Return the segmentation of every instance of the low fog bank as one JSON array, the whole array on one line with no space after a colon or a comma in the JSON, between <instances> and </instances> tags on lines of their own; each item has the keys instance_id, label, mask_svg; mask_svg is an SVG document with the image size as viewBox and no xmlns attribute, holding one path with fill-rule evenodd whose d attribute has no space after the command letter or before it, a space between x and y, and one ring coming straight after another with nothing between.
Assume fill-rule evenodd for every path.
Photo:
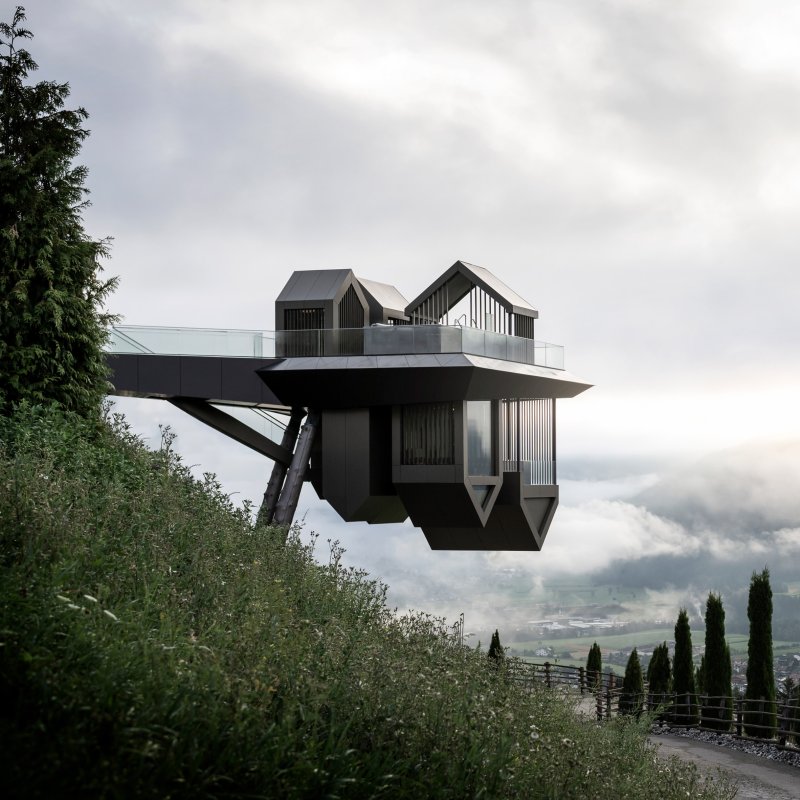
<instances>
[{"instance_id":1,"label":"low fog bank","mask_svg":"<svg viewBox=\"0 0 800 800\"><path fill-rule=\"evenodd\" d=\"M388 583L390 601L400 609L423 608L453 620L464 611L468 629L484 632L498 626L517 627L552 616L604 617L635 623L672 621L681 605L688 608L695 624L701 623L708 591L722 592L729 630L747 632L747 589L752 572L769 565L775 597L775 639L800 639L800 598L784 595L800 577L800 482L792 466L800 462L800 441L755 444L713 454L691 464L667 465L642 462L608 462L603 470L577 463L562 471L562 502L542 553L493 552L489 553L431 552L420 532L407 525L386 529L364 526L343 531L343 541L353 559ZM584 591L588 587L611 586L606 603ZM570 594L564 587L584 587ZM587 602L580 604L581 591Z\"/></svg>"}]
</instances>

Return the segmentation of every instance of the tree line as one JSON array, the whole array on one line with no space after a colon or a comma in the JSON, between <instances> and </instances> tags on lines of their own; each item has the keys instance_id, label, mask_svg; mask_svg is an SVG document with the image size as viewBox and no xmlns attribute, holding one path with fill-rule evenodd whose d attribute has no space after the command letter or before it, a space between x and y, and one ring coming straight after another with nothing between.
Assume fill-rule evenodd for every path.
<instances>
[{"instance_id":1,"label":"tree line","mask_svg":"<svg viewBox=\"0 0 800 800\"><path fill-rule=\"evenodd\" d=\"M705 614L705 648L698 667L694 665L691 631L687 609L680 609L674 630L674 649L671 660L666 640L656 647L644 675L637 650L633 649L627 662L620 698L620 713L640 713L645 703L644 679L648 684L647 700L649 707L671 708L671 718L678 724L693 725L701 722L704 727L724 731L730 730L733 718L732 662L729 647L725 639L725 612L720 594L709 592ZM754 572L751 577L747 612L750 626L746 678L744 729L747 735L768 738L774 736L777 728L777 697L773 661L772 617L773 610L769 571L766 566L761 572ZM589 652L586 664L586 674L590 686L600 687L603 656L596 641ZM800 700L800 688L789 683L782 690L787 697Z\"/></svg>"}]
</instances>

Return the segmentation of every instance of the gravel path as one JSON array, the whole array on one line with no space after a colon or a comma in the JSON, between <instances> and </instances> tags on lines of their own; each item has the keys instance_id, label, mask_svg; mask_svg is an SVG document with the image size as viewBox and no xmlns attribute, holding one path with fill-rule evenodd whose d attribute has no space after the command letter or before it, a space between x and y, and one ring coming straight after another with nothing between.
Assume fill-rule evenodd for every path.
<instances>
[{"instance_id":1,"label":"gravel path","mask_svg":"<svg viewBox=\"0 0 800 800\"><path fill-rule=\"evenodd\" d=\"M684 760L694 762L702 774L714 778L720 770L738 784L737 800L800 800L800 754L796 751L783 751L773 745L745 741L718 734L688 729L673 729L655 727L650 739L664 756L675 755Z\"/></svg>"}]
</instances>

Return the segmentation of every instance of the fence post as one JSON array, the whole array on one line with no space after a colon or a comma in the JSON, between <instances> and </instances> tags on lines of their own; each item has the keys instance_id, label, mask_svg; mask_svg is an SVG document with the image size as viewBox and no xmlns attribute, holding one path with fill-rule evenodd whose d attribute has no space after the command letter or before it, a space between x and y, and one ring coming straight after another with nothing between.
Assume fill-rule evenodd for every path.
<instances>
[{"instance_id":1,"label":"fence post","mask_svg":"<svg viewBox=\"0 0 800 800\"><path fill-rule=\"evenodd\" d=\"M545 680L547 688L551 688L551 674L550 670L551 666L549 662L545 662L544 666L545 668Z\"/></svg>"},{"instance_id":2,"label":"fence post","mask_svg":"<svg viewBox=\"0 0 800 800\"><path fill-rule=\"evenodd\" d=\"M615 678L614 673L609 673L609 678L607 686L606 699L606 718L609 719L611 718L611 713L612 691L615 685Z\"/></svg>"},{"instance_id":3,"label":"fence post","mask_svg":"<svg viewBox=\"0 0 800 800\"><path fill-rule=\"evenodd\" d=\"M743 702L741 698L736 701L736 736L742 736L743 712Z\"/></svg>"},{"instance_id":4,"label":"fence post","mask_svg":"<svg viewBox=\"0 0 800 800\"><path fill-rule=\"evenodd\" d=\"M585 692L585 669L582 665L579 669L579 679L580 693L582 697Z\"/></svg>"},{"instance_id":5,"label":"fence post","mask_svg":"<svg viewBox=\"0 0 800 800\"><path fill-rule=\"evenodd\" d=\"M778 733L779 739L779 744L781 747L785 747L787 739L788 704L789 702L785 701L778 719L779 723Z\"/></svg>"}]
</instances>

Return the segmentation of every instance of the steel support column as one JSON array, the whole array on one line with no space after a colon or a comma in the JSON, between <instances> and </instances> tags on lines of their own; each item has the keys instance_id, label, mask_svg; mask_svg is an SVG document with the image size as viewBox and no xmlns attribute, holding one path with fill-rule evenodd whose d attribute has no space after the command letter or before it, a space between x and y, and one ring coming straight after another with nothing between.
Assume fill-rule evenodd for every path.
<instances>
[{"instance_id":1,"label":"steel support column","mask_svg":"<svg viewBox=\"0 0 800 800\"><path fill-rule=\"evenodd\" d=\"M278 500L287 471L287 464L276 461L273 466L271 474L257 517L257 524L270 524L274 517ZM302 407L293 407L289 422L286 427L281 442L281 447L293 453L297 440L301 421L306 412Z\"/></svg>"},{"instance_id":2,"label":"steel support column","mask_svg":"<svg viewBox=\"0 0 800 800\"><path fill-rule=\"evenodd\" d=\"M296 509L300 492L309 461L313 442L319 425L320 415L318 411L310 410L300 433L297 445L282 490L278 499L273 520L276 525L285 526L291 525Z\"/></svg>"}]
</instances>

